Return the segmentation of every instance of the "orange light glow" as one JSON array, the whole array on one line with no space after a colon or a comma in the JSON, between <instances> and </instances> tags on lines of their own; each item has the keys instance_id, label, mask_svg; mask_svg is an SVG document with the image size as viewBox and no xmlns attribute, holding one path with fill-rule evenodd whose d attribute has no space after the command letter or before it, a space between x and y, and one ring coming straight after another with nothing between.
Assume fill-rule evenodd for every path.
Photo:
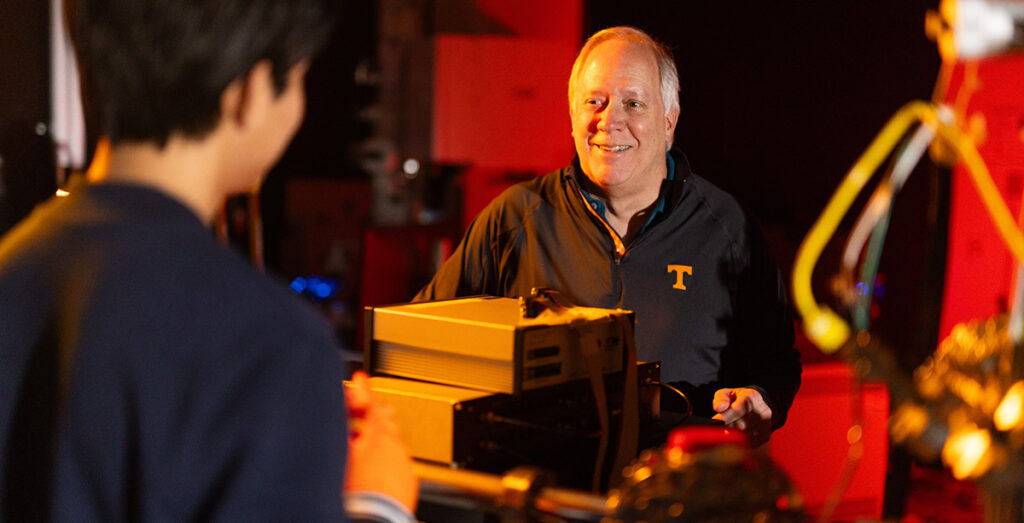
<instances>
[{"instance_id":1,"label":"orange light glow","mask_svg":"<svg viewBox=\"0 0 1024 523\"><path fill-rule=\"evenodd\" d=\"M964 430L959 431L950 436L942 451L943 461L952 468L952 472L955 478L960 479L981 477L991 465L991 457L989 452L991 445L991 439L987 431L972 427L965 427Z\"/></svg>"},{"instance_id":2,"label":"orange light glow","mask_svg":"<svg viewBox=\"0 0 1024 523\"><path fill-rule=\"evenodd\" d=\"M851 426L847 433L847 437L848 443L852 445L858 443L861 439L863 434L863 430L860 424L856 424Z\"/></svg>"},{"instance_id":3,"label":"orange light glow","mask_svg":"<svg viewBox=\"0 0 1024 523\"><path fill-rule=\"evenodd\" d=\"M918 436L923 433L927 426L929 421L929 416L927 411L923 408L917 405L907 403L899 407L890 420L890 432L894 441L899 443Z\"/></svg>"},{"instance_id":4,"label":"orange light glow","mask_svg":"<svg viewBox=\"0 0 1024 523\"><path fill-rule=\"evenodd\" d=\"M652 475L652 470L648 467L642 467L634 472L633 476L636 483L642 482L648 478Z\"/></svg>"},{"instance_id":5,"label":"orange light glow","mask_svg":"<svg viewBox=\"0 0 1024 523\"><path fill-rule=\"evenodd\" d=\"M504 476L501 481L504 488L517 492L526 492L530 486L530 480L527 478L512 476Z\"/></svg>"},{"instance_id":6,"label":"orange light glow","mask_svg":"<svg viewBox=\"0 0 1024 523\"><path fill-rule=\"evenodd\" d=\"M86 179L90 182L98 182L105 178L109 170L110 156L110 143L108 137L101 137L97 143L92 162L89 167L86 173Z\"/></svg>"},{"instance_id":7,"label":"orange light glow","mask_svg":"<svg viewBox=\"0 0 1024 523\"><path fill-rule=\"evenodd\" d=\"M1010 430L1018 426L1022 421L1024 405L1024 381L1018 381L1009 389L998 406L994 414L994 423L997 429L1004 431Z\"/></svg>"}]
</instances>

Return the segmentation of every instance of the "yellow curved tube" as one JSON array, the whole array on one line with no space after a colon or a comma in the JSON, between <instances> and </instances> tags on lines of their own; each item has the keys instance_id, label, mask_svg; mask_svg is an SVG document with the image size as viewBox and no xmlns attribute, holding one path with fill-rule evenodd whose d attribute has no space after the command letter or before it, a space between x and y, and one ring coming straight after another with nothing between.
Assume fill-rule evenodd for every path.
<instances>
[{"instance_id":1,"label":"yellow curved tube","mask_svg":"<svg viewBox=\"0 0 1024 523\"><path fill-rule=\"evenodd\" d=\"M848 323L827 307L818 304L814 299L811 283L813 270L821 253L855 199L872 175L912 124L919 121L935 130L939 137L949 143L966 166L988 212L1003 240L1019 263L1024 263L1024 236L1019 229L994 183L988 170L973 143L954 126L942 123L932 105L922 101L914 101L904 106L890 119L850 170L837 189L799 247L794 265L792 279L794 303L803 320L806 334L823 352L832 353L839 349L851 335Z\"/></svg>"},{"instance_id":2,"label":"yellow curved tube","mask_svg":"<svg viewBox=\"0 0 1024 523\"><path fill-rule=\"evenodd\" d=\"M910 126L917 121L936 120L934 110L925 102L915 101L904 106L890 119L850 170L837 189L799 247L794 265L792 280L794 304L803 319L807 336L823 351L829 353L836 351L849 337L850 328L844 320L826 307L820 306L814 299L811 283L813 269L821 253L855 199L880 164L888 155Z\"/></svg>"}]
</instances>

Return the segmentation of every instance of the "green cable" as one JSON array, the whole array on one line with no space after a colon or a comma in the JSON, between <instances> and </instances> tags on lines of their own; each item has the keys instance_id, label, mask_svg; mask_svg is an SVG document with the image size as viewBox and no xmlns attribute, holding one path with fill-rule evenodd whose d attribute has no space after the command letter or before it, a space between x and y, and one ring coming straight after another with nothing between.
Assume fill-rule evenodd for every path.
<instances>
[{"instance_id":1,"label":"green cable","mask_svg":"<svg viewBox=\"0 0 1024 523\"><path fill-rule=\"evenodd\" d=\"M895 199L891 199L885 214L876 224L872 231L861 272L861 282L863 286L863 292L859 292L855 304L853 319L855 330L866 330L870 322L870 305L873 297L874 285L877 274L882 249L885 239Z\"/></svg>"}]
</instances>

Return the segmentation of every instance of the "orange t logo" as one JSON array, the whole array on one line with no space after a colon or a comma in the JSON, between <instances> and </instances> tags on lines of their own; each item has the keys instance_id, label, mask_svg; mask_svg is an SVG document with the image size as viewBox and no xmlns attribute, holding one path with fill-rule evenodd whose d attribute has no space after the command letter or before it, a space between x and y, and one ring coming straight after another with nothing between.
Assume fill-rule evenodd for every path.
<instances>
[{"instance_id":1,"label":"orange t logo","mask_svg":"<svg viewBox=\"0 0 1024 523\"><path fill-rule=\"evenodd\" d=\"M667 272L671 273L675 272L676 276L676 281L672 288L683 290L687 290L684 282L684 274L688 275L692 275L692 266L684 265L667 265Z\"/></svg>"}]
</instances>

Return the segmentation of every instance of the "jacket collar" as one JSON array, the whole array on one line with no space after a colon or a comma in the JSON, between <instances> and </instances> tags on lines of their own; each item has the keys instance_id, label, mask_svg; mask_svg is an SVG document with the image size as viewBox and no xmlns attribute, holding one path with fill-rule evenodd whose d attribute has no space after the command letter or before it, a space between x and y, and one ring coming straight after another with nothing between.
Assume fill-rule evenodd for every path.
<instances>
[{"instance_id":1,"label":"jacket collar","mask_svg":"<svg viewBox=\"0 0 1024 523\"><path fill-rule=\"evenodd\" d=\"M655 209L645 226L644 230L661 220L666 215L670 213L682 198L686 184L692 173L688 160L683 152L677 148L673 147L666 153L666 160L670 169L668 177L662 182L662 186ZM575 155L569 168L564 170L563 180L570 183L583 197L586 202L603 218L604 204L586 191L581 178L585 176L580 165L578 155Z\"/></svg>"}]
</instances>

